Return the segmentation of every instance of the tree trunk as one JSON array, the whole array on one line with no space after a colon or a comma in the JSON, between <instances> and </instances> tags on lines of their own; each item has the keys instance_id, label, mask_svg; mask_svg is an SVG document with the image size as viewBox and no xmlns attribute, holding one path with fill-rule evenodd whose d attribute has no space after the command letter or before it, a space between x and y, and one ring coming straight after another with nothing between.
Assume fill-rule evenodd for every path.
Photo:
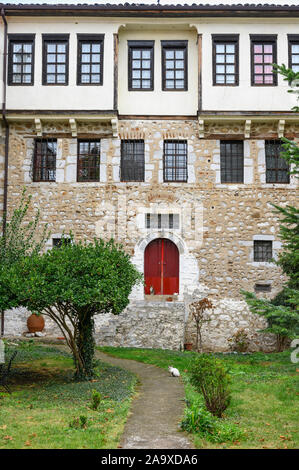
<instances>
[{"instance_id":1,"label":"tree trunk","mask_svg":"<svg viewBox=\"0 0 299 470\"><path fill-rule=\"evenodd\" d=\"M75 337L76 347L80 358L80 362L75 358L76 369L76 373L75 378L78 380L87 380L91 379L94 375L93 367L93 363L95 344L93 336L94 325L94 321L92 317L87 313L82 313L79 318L77 326L77 331Z\"/></svg>"}]
</instances>

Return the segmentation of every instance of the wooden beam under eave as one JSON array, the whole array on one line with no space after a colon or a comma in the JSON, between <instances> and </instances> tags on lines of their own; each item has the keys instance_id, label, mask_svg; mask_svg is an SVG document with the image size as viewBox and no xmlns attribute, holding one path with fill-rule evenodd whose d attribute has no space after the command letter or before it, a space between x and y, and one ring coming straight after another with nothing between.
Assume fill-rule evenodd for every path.
<instances>
[{"instance_id":1,"label":"wooden beam under eave","mask_svg":"<svg viewBox=\"0 0 299 470\"><path fill-rule=\"evenodd\" d=\"M75 119L74 118L70 118L69 121L69 123L71 131L72 137L77 137L77 124Z\"/></svg>"},{"instance_id":2,"label":"wooden beam under eave","mask_svg":"<svg viewBox=\"0 0 299 470\"><path fill-rule=\"evenodd\" d=\"M277 130L278 138L280 138L284 137L285 121L284 119L280 119L278 122L278 126Z\"/></svg>"},{"instance_id":3,"label":"wooden beam under eave","mask_svg":"<svg viewBox=\"0 0 299 470\"><path fill-rule=\"evenodd\" d=\"M248 139L250 138L251 128L251 122L253 121L249 120L247 120L245 121L244 132L244 136L247 140Z\"/></svg>"},{"instance_id":4,"label":"wooden beam under eave","mask_svg":"<svg viewBox=\"0 0 299 470\"><path fill-rule=\"evenodd\" d=\"M36 133L38 137L42 137L42 124L40 119L39 118L35 118L34 121L35 125Z\"/></svg>"},{"instance_id":5,"label":"wooden beam under eave","mask_svg":"<svg viewBox=\"0 0 299 470\"><path fill-rule=\"evenodd\" d=\"M198 122L199 134L199 138L204 138L204 121L203 119L199 119Z\"/></svg>"}]
</instances>

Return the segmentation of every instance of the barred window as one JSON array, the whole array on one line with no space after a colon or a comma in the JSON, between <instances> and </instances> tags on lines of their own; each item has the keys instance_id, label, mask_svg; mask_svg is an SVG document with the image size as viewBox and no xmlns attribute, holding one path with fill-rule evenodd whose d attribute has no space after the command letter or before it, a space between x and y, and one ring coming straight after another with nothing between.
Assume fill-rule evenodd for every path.
<instances>
[{"instance_id":1,"label":"barred window","mask_svg":"<svg viewBox=\"0 0 299 470\"><path fill-rule=\"evenodd\" d=\"M35 139L35 146L33 168L33 181L55 181L56 177L56 163L57 143L57 139Z\"/></svg>"},{"instance_id":2,"label":"barred window","mask_svg":"<svg viewBox=\"0 0 299 470\"><path fill-rule=\"evenodd\" d=\"M61 248L64 242L65 245L70 245L71 243L71 239L69 238L52 238L53 248Z\"/></svg>"},{"instance_id":3,"label":"barred window","mask_svg":"<svg viewBox=\"0 0 299 470\"><path fill-rule=\"evenodd\" d=\"M273 256L272 251L272 241L256 240L254 240L254 261L257 262L269 262L271 261Z\"/></svg>"},{"instance_id":4,"label":"barred window","mask_svg":"<svg viewBox=\"0 0 299 470\"><path fill-rule=\"evenodd\" d=\"M162 91L173 90L181 90L185 91L188 89L187 76L187 41L161 41L162 47Z\"/></svg>"},{"instance_id":5,"label":"barred window","mask_svg":"<svg viewBox=\"0 0 299 470\"><path fill-rule=\"evenodd\" d=\"M243 183L244 173L244 164L243 145L243 141L226 141L220 141L220 151L221 173L221 183Z\"/></svg>"},{"instance_id":6,"label":"barred window","mask_svg":"<svg viewBox=\"0 0 299 470\"><path fill-rule=\"evenodd\" d=\"M271 292L271 284L256 283L254 287L255 292Z\"/></svg>"},{"instance_id":7,"label":"barred window","mask_svg":"<svg viewBox=\"0 0 299 470\"><path fill-rule=\"evenodd\" d=\"M187 141L183 140L164 140L164 182L187 182Z\"/></svg>"},{"instance_id":8,"label":"barred window","mask_svg":"<svg viewBox=\"0 0 299 470\"><path fill-rule=\"evenodd\" d=\"M68 85L68 36L64 35L43 35L43 85Z\"/></svg>"},{"instance_id":9,"label":"barred window","mask_svg":"<svg viewBox=\"0 0 299 470\"><path fill-rule=\"evenodd\" d=\"M274 140L266 140L265 143L266 167L266 183L290 183L289 170L289 166L286 160L279 155L284 150L280 141Z\"/></svg>"},{"instance_id":10,"label":"barred window","mask_svg":"<svg viewBox=\"0 0 299 470\"><path fill-rule=\"evenodd\" d=\"M87 35L78 35L78 50L77 73L77 81L78 85L103 85L103 59L104 35L95 35L91 36Z\"/></svg>"},{"instance_id":11,"label":"barred window","mask_svg":"<svg viewBox=\"0 0 299 470\"><path fill-rule=\"evenodd\" d=\"M145 227L148 229L152 228L157 229L179 229L179 214L156 214L146 213L145 216Z\"/></svg>"},{"instance_id":12,"label":"barred window","mask_svg":"<svg viewBox=\"0 0 299 470\"><path fill-rule=\"evenodd\" d=\"M99 181L100 177L100 140L78 140L78 151L77 174L77 182L87 181Z\"/></svg>"},{"instance_id":13,"label":"barred window","mask_svg":"<svg viewBox=\"0 0 299 470\"><path fill-rule=\"evenodd\" d=\"M273 73L273 69L272 64L277 62L277 48L276 37L264 35L265 36L251 36L251 60L252 64L251 68L252 72L252 77L251 84L255 86L262 85L277 85L277 74Z\"/></svg>"},{"instance_id":14,"label":"barred window","mask_svg":"<svg viewBox=\"0 0 299 470\"><path fill-rule=\"evenodd\" d=\"M129 65L128 75L129 81L129 87L128 87L130 91L136 91L141 90L146 91L150 91L154 89L154 41L129 41L128 44L129 59L128 57Z\"/></svg>"},{"instance_id":15,"label":"barred window","mask_svg":"<svg viewBox=\"0 0 299 470\"><path fill-rule=\"evenodd\" d=\"M144 181L144 140L121 140L121 181L125 182Z\"/></svg>"},{"instance_id":16,"label":"barred window","mask_svg":"<svg viewBox=\"0 0 299 470\"><path fill-rule=\"evenodd\" d=\"M213 85L238 85L239 78L238 75L238 36L213 35Z\"/></svg>"},{"instance_id":17,"label":"barred window","mask_svg":"<svg viewBox=\"0 0 299 470\"><path fill-rule=\"evenodd\" d=\"M8 85L33 85L34 81L34 35L9 35L8 64Z\"/></svg>"}]
</instances>

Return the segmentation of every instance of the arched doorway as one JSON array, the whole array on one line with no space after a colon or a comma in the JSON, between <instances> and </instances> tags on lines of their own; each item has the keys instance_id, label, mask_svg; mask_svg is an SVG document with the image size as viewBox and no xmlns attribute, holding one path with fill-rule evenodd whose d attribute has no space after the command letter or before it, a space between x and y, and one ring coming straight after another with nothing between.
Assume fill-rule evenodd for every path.
<instances>
[{"instance_id":1,"label":"arched doorway","mask_svg":"<svg viewBox=\"0 0 299 470\"><path fill-rule=\"evenodd\" d=\"M163 238L159 238L150 242L147 246L144 253L144 266L145 288L145 294L166 295L172 295L175 293L179 293L179 252L177 247L171 240Z\"/></svg>"}]
</instances>

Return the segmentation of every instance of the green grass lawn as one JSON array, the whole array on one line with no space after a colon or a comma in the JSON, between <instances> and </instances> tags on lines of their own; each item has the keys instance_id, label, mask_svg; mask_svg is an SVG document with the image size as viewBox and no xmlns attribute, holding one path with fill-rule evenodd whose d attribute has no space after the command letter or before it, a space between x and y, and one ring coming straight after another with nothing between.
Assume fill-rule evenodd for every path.
<instances>
[{"instance_id":1,"label":"green grass lawn","mask_svg":"<svg viewBox=\"0 0 299 470\"><path fill-rule=\"evenodd\" d=\"M229 367L232 380L232 401L225 414L224 421L227 425L237 426L243 433L243 437L233 442L229 440L219 443L211 442L197 434L192 434L196 448L298 448L299 444L298 408L299 402L299 370L298 365L291 363L289 350L282 353L266 354L262 353L246 354L216 354L217 357L222 359ZM166 369L170 365L178 368L182 374L185 387L187 404L197 403L203 401L201 397L190 384L188 378L188 369L192 361L196 356L195 352L185 352L162 350L105 347L100 350L118 357L135 360L155 365Z\"/></svg>"},{"instance_id":2,"label":"green grass lawn","mask_svg":"<svg viewBox=\"0 0 299 470\"><path fill-rule=\"evenodd\" d=\"M64 449L85 448L91 449L116 448L126 420L130 405L136 380L135 376L125 370L103 363L97 362L97 376L93 381L85 382L74 382L72 378L74 369L72 359L70 355L53 347L45 347L36 345L29 342L23 342L17 347L18 353L12 369L12 376L8 382L13 394L5 393L4 389L0 387L0 448L4 449L39 448ZM102 400L97 411L91 410L91 397L93 388L102 394ZM11 346L9 353L15 348Z\"/></svg>"}]
</instances>

